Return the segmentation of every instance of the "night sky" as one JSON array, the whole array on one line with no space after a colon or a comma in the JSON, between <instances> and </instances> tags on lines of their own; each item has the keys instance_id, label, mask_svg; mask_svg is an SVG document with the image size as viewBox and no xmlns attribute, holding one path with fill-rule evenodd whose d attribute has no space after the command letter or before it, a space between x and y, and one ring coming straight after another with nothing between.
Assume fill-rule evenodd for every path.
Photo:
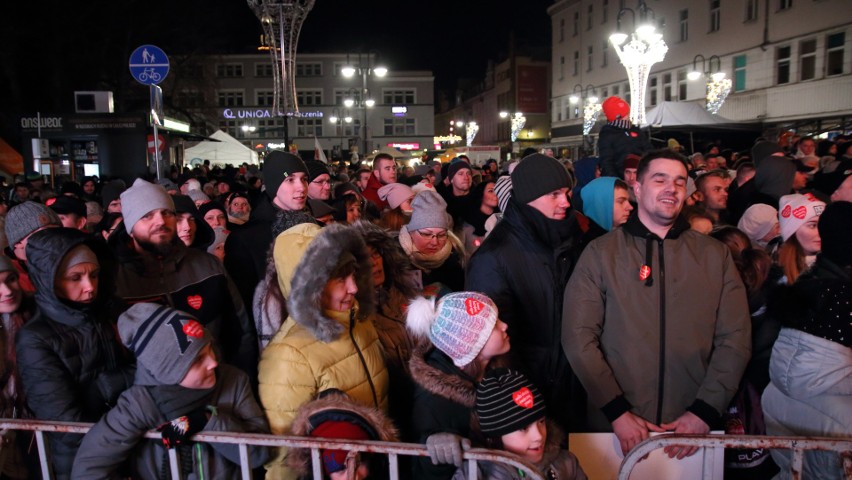
<instances>
[{"instance_id":1,"label":"night sky","mask_svg":"<svg viewBox=\"0 0 852 480\"><path fill-rule=\"evenodd\" d=\"M112 90L118 99L130 89L138 89L129 74L127 60L134 47L148 43L158 45L169 54L218 53L246 53L255 51L261 31L259 23L244 0L92 0L83 1L47 0L36 2L25 0L2 0L0 9L0 134L9 134L15 117L21 112L70 110L75 90ZM390 69L425 69L434 71L437 89L452 89L460 78L481 78L488 59L501 60L507 51L510 32L514 32L518 44L547 48L550 40L550 22L546 10L553 0L508 1L434 0L419 2L400 0L317 0L303 26L298 49L303 52L350 52L378 50Z\"/></svg>"}]
</instances>

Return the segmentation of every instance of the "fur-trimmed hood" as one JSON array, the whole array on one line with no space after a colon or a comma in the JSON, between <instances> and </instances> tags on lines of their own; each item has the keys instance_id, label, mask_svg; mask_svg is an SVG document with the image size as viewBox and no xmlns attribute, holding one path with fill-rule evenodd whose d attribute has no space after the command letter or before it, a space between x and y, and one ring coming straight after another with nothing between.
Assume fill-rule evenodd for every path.
<instances>
[{"instance_id":1,"label":"fur-trimmed hood","mask_svg":"<svg viewBox=\"0 0 852 480\"><path fill-rule=\"evenodd\" d=\"M446 355L439 351L427 340L422 340L414 348L409 364L411 376L415 383L431 393L472 409L475 405L476 388L475 381L458 369ZM446 359L446 362L440 362L445 369L454 371L457 373L450 373L429 364L427 358L431 355L438 355L440 360Z\"/></svg>"},{"instance_id":2,"label":"fur-trimmed hood","mask_svg":"<svg viewBox=\"0 0 852 480\"><path fill-rule=\"evenodd\" d=\"M357 262L355 277L358 291L355 296L358 304L357 315L360 320L367 319L374 310L374 303L371 270L371 262L364 241L358 231L345 226L335 224L325 227L310 244L295 268L290 284L290 292L287 298L287 307L291 318L298 324L309 330L317 339L325 343L329 343L337 339L343 333L344 327L341 323L325 315L321 306L321 297L323 289L334 271L343 252L351 253Z\"/></svg>"},{"instance_id":3,"label":"fur-trimmed hood","mask_svg":"<svg viewBox=\"0 0 852 480\"><path fill-rule=\"evenodd\" d=\"M313 427L311 423L311 418L320 412L340 411L356 415L368 423L378 434L377 441L394 442L399 442L398 432L388 416L379 409L363 406L352 401L346 394L334 392L305 404L300 408L291 426L289 434L299 436L308 436ZM289 449L285 461L288 467L297 473L301 477L310 475L311 469L311 456L310 449Z\"/></svg>"},{"instance_id":4,"label":"fur-trimmed hood","mask_svg":"<svg viewBox=\"0 0 852 480\"><path fill-rule=\"evenodd\" d=\"M415 279L414 273L416 269L400 245L398 240L393 233L365 220L358 220L350 226L361 235L367 245L380 253L382 257L385 277L385 286L394 287L402 293L405 298L412 298L419 292ZM377 290L382 286L376 286Z\"/></svg>"}]
</instances>

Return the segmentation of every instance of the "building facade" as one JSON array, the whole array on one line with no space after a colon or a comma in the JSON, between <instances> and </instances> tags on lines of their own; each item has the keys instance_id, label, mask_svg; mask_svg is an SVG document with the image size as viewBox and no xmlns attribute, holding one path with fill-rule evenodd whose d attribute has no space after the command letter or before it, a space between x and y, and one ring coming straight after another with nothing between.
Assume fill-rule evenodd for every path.
<instances>
[{"instance_id":1,"label":"building facade","mask_svg":"<svg viewBox=\"0 0 852 480\"><path fill-rule=\"evenodd\" d=\"M852 129L852 4L846 0L682 0L648 0L649 13L646 17L662 35L669 49L663 61L652 66L645 98L648 109L666 100L705 103L707 82L711 73L723 73L733 82L730 92L718 115L739 122L758 122L766 130L793 129L805 134ZM638 2L627 0L560 0L548 9L552 24L552 80L551 113L553 142L574 146L582 143L583 103L594 93L601 101L612 94L631 101L626 72L608 38L616 30L620 9L629 8L621 17L622 32L631 33L642 20ZM704 74L691 81L688 74L694 68ZM571 95L583 97L575 103Z\"/></svg>"},{"instance_id":2,"label":"building facade","mask_svg":"<svg viewBox=\"0 0 852 480\"><path fill-rule=\"evenodd\" d=\"M195 78L213 78L212 82L183 82L174 85L174 104L183 111L194 126L206 129L221 129L262 154L267 150L284 148L285 137L301 151L314 150L315 137L327 154L348 160L354 151L362 155L386 146L409 150L431 149L434 132L434 77L430 71L395 71L390 67L386 75L380 76L375 73L376 60L372 55L361 58L344 54L299 54L295 63L295 88L298 110L288 117L277 116L273 110L273 65L268 54L260 52L256 54L206 56L195 59L192 68ZM341 70L346 64L364 68L349 78L343 75Z\"/></svg>"}]
</instances>

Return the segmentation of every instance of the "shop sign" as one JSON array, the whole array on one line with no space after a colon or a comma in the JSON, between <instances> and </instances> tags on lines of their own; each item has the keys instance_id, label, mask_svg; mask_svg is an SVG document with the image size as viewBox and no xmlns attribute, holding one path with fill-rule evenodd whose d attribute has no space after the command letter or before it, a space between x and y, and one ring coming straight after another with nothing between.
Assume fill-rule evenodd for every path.
<instances>
[{"instance_id":1,"label":"shop sign","mask_svg":"<svg viewBox=\"0 0 852 480\"><path fill-rule=\"evenodd\" d=\"M419 143L388 143L387 146L393 148L400 150L419 150L420 146Z\"/></svg>"},{"instance_id":2,"label":"shop sign","mask_svg":"<svg viewBox=\"0 0 852 480\"><path fill-rule=\"evenodd\" d=\"M43 128L55 128L59 129L63 128L62 121L63 123L63 117L39 117L21 117L20 123L22 129L36 129L40 127Z\"/></svg>"},{"instance_id":3,"label":"shop sign","mask_svg":"<svg viewBox=\"0 0 852 480\"><path fill-rule=\"evenodd\" d=\"M222 116L227 119L244 119L267 118L278 118L270 109L223 109ZM323 118L324 114L322 111L304 111L293 113L291 116L299 118Z\"/></svg>"}]
</instances>

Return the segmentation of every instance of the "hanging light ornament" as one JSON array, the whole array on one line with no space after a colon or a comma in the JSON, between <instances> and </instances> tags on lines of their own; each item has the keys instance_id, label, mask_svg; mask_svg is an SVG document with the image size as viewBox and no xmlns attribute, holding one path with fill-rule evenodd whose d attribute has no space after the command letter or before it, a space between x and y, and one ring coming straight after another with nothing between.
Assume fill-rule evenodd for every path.
<instances>
[{"instance_id":1,"label":"hanging light ornament","mask_svg":"<svg viewBox=\"0 0 852 480\"><path fill-rule=\"evenodd\" d=\"M602 105L599 103L587 103L584 107L584 114L583 135L589 135L592 128L595 124L600 113L602 109Z\"/></svg>"},{"instance_id":2,"label":"hanging light ornament","mask_svg":"<svg viewBox=\"0 0 852 480\"><path fill-rule=\"evenodd\" d=\"M474 139L478 132L479 128L476 122L471 121L467 123L466 132L466 145L471 146Z\"/></svg>"},{"instance_id":3,"label":"hanging light ornament","mask_svg":"<svg viewBox=\"0 0 852 480\"><path fill-rule=\"evenodd\" d=\"M526 118L523 114L518 112L519 113L515 113L511 120L511 140L512 142L516 141L518 137L526 122Z\"/></svg>"},{"instance_id":4,"label":"hanging light ornament","mask_svg":"<svg viewBox=\"0 0 852 480\"><path fill-rule=\"evenodd\" d=\"M717 114L731 90L732 86L732 80L725 78L721 78L719 79L713 79L707 83L706 104L707 111L712 114Z\"/></svg>"}]
</instances>

